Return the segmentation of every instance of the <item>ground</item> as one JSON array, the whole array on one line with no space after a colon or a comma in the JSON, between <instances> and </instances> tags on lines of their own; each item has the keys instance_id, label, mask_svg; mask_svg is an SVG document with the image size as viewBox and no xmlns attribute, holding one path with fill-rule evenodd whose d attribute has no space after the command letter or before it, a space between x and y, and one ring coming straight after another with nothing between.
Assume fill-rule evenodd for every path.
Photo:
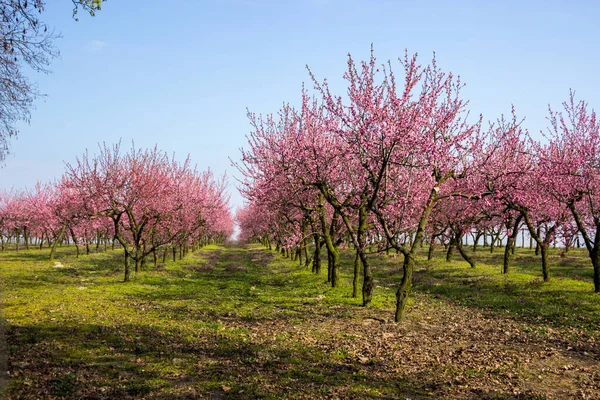
<instances>
[{"instance_id":1,"label":"ground","mask_svg":"<svg viewBox=\"0 0 600 400\"><path fill-rule=\"evenodd\" d=\"M592 291L590 268L582 251L575 251L562 258L553 251L553 281L544 284L539 278L539 261L530 250L518 250L514 269L508 276L500 273L501 254L477 253L479 266L473 270L464 262L445 263L440 252L434 261L419 260L414 291L405 322L393 323L394 293L400 278L399 257L374 255L377 283L373 305L364 309L350 294L352 254L344 252L341 288L329 288L325 275L316 276L300 264L257 246L213 245L187 255L185 259L149 267L128 283L122 283L122 253L114 250L75 257L73 248L60 249L56 262L48 262L48 249L1 253L0 262L1 295L8 351L6 398L13 399L71 398L78 399L146 398L150 399L195 398L218 399L370 399L600 399L600 296Z\"/></svg>"}]
</instances>

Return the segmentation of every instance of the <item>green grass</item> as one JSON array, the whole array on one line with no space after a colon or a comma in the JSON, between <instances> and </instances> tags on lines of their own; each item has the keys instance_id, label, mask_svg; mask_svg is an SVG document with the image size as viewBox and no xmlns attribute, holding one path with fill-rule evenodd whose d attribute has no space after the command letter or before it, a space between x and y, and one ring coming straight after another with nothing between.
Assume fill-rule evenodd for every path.
<instances>
[{"instance_id":1,"label":"green grass","mask_svg":"<svg viewBox=\"0 0 600 400\"><path fill-rule=\"evenodd\" d=\"M511 272L502 275L502 249L495 254L481 251L477 253L478 263L476 269L470 268L463 260L447 263L440 253L436 260L420 262L421 267L416 275L416 289L458 304L490 311L505 313L517 319L550 327L564 327L571 328L575 331L583 331L600 339L599 333L600 309L600 295L593 292L592 269L587 253L582 250L571 250L566 257L559 257L560 250L552 250L550 258L551 278L549 282L543 282L541 274L541 260L530 250L518 249L512 262Z\"/></svg>"},{"instance_id":2,"label":"green grass","mask_svg":"<svg viewBox=\"0 0 600 400\"><path fill-rule=\"evenodd\" d=\"M156 268L150 266L128 283L122 283L122 253L118 250L74 257L74 248L60 248L56 260L63 265L60 269L48 261L48 249L1 253L0 262L1 301L6 327L10 376L7 391L8 398L198 398L296 398L421 398L442 387L429 375L391 378L379 371L401 369L401 364L372 355L359 358L352 344L361 338L361 331L344 331L336 327L353 324L367 330L361 322L373 314L391 320L402 259L376 255L372 258L377 282L372 306L366 310L359 307L360 299L351 298L352 253L342 253L342 286L330 288L324 275L316 276L300 265L258 247L212 246ZM501 254L477 253L479 267L471 270L462 260L447 264L439 253L433 261L418 260L412 305L425 300L429 308L451 304L522 321L534 335L545 336L549 329L561 329L574 335L584 333L599 339L600 296L592 292L591 269L582 250L574 251L565 258L552 255L553 280L542 284L539 263L530 251L518 250L510 275L500 274ZM460 373L472 379L483 373L472 368ZM419 311L411 311L408 319L420 319Z\"/></svg>"}]
</instances>

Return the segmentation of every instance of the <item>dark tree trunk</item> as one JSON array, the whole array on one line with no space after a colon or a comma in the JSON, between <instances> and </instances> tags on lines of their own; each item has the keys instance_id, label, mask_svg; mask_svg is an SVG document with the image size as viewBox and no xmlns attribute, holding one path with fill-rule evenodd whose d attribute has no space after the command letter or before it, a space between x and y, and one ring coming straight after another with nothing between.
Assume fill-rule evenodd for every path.
<instances>
[{"instance_id":1,"label":"dark tree trunk","mask_svg":"<svg viewBox=\"0 0 600 400\"><path fill-rule=\"evenodd\" d=\"M428 252L428 256L427 260L429 261L432 260L434 251L434 240L432 237L432 239L429 246Z\"/></svg>"},{"instance_id":2,"label":"dark tree trunk","mask_svg":"<svg viewBox=\"0 0 600 400\"><path fill-rule=\"evenodd\" d=\"M447 251L446 256L446 262L451 262L454 253L454 249L456 242L456 241L454 237L452 237L449 242Z\"/></svg>"},{"instance_id":3,"label":"dark tree trunk","mask_svg":"<svg viewBox=\"0 0 600 400\"><path fill-rule=\"evenodd\" d=\"M353 286L352 297L357 299L358 295L359 279L360 275L361 265L361 260L358 252L356 252L354 264Z\"/></svg>"},{"instance_id":4,"label":"dark tree trunk","mask_svg":"<svg viewBox=\"0 0 600 400\"><path fill-rule=\"evenodd\" d=\"M509 272L511 257L514 253L514 250L516 246L516 240L521 222L523 217L520 213L516 219L510 235L507 239L507 242L505 248L503 266L503 273L506 274Z\"/></svg>"},{"instance_id":5,"label":"dark tree trunk","mask_svg":"<svg viewBox=\"0 0 600 400\"><path fill-rule=\"evenodd\" d=\"M131 270L130 267L130 258L127 252L127 250L124 251L125 254L124 259L125 267L124 278L124 282L126 282L130 281Z\"/></svg>"},{"instance_id":6,"label":"dark tree trunk","mask_svg":"<svg viewBox=\"0 0 600 400\"><path fill-rule=\"evenodd\" d=\"M374 286L374 282L373 273L365 251L367 244L365 240L365 236L367 228L367 210L365 205L359 208L359 215L358 228L356 233L357 245L357 251L362 265L363 275L363 286L362 290L363 300L363 306L367 306L371 303ZM349 225L347 219L344 221Z\"/></svg>"},{"instance_id":7,"label":"dark tree trunk","mask_svg":"<svg viewBox=\"0 0 600 400\"><path fill-rule=\"evenodd\" d=\"M397 291L396 296L396 302L395 321L398 322L402 321L405 315L405 310L408 299L412 286L412 277L414 269L414 260L413 256L410 252L407 254L405 254L403 264L403 275L400 286Z\"/></svg>"},{"instance_id":8,"label":"dark tree trunk","mask_svg":"<svg viewBox=\"0 0 600 400\"><path fill-rule=\"evenodd\" d=\"M62 240L66 230L66 226L63 226L57 237L55 239L51 247L50 256L49 255L50 261L53 261L55 255L57 244Z\"/></svg>"},{"instance_id":9,"label":"dark tree trunk","mask_svg":"<svg viewBox=\"0 0 600 400\"><path fill-rule=\"evenodd\" d=\"M594 290L596 293L600 293L600 254L597 249L592 253L594 253L591 258L592 260L593 269L594 273L593 277L594 285Z\"/></svg>"},{"instance_id":10,"label":"dark tree trunk","mask_svg":"<svg viewBox=\"0 0 600 400\"><path fill-rule=\"evenodd\" d=\"M548 282L550 280L550 276L548 260L548 256L549 244L545 243L541 245L540 244L542 263L542 268L543 280L544 282Z\"/></svg>"},{"instance_id":11,"label":"dark tree trunk","mask_svg":"<svg viewBox=\"0 0 600 400\"><path fill-rule=\"evenodd\" d=\"M333 263L331 254L327 248L328 267L328 282L331 283L332 283L332 277Z\"/></svg>"},{"instance_id":12,"label":"dark tree trunk","mask_svg":"<svg viewBox=\"0 0 600 400\"><path fill-rule=\"evenodd\" d=\"M581 218L575 206L574 201L567 204L573 216L578 228L579 232L582 236L585 245L587 249L592 263L594 274L593 276L594 288L595 293L600 293L600 224L596 224L594 239L589 236Z\"/></svg>"},{"instance_id":13,"label":"dark tree trunk","mask_svg":"<svg viewBox=\"0 0 600 400\"><path fill-rule=\"evenodd\" d=\"M430 193L427 206L423 211L419 221L419 224L415 233L415 240L413 245L408 252L403 252L404 256L403 268L404 272L400 286L397 291L396 296L396 302L395 321L400 322L404 317L409 294L412 286L412 280L414 268L415 258L420 246L430 213L437 200L437 193L438 189L436 185Z\"/></svg>"},{"instance_id":14,"label":"dark tree trunk","mask_svg":"<svg viewBox=\"0 0 600 400\"><path fill-rule=\"evenodd\" d=\"M473 247L473 253L477 252L478 248L478 243L482 235L483 234L479 231L476 231L474 235L473 236L474 240Z\"/></svg>"},{"instance_id":15,"label":"dark tree trunk","mask_svg":"<svg viewBox=\"0 0 600 400\"><path fill-rule=\"evenodd\" d=\"M316 274L319 274L321 270L321 260L320 256L321 248L321 243L320 238L318 234L314 234L315 249L314 251L312 268L312 272Z\"/></svg>"},{"instance_id":16,"label":"dark tree trunk","mask_svg":"<svg viewBox=\"0 0 600 400\"><path fill-rule=\"evenodd\" d=\"M471 268L475 268L476 267L476 263L474 259L470 256L468 255L463 246L462 241L462 237L460 233L458 233L455 238L455 240L456 246L459 251L459 252L465 261L467 261L471 267Z\"/></svg>"},{"instance_id":17,"label":"dark tree trunk","mask_svg":"<svg viewBox=\"0 0 600 400\"><path fill-rule=\"evenodd\" d=\"M523 217L526 225L530 234L536 242L537 245L536 250L536 256L538 248L541 253L542 263L542 273L544 282L548 282L550 279L550 275L548 259L548 251L551 239L558 225L555 225L549 229L546 230L544 239L542 239L541 234L541 228L539 225L535 230L530 220L528 212L524 209L520 209L521 214Z\"/></svg>"},{"instance_id":18,"label":"dark tree trunk","mask_svg":"<svg viewBox=\"0 0 600 400\"><path fill-rule=\"evenodd\" d=\"M320 208L320 221L322 226L322 230L328 254L328 282L330 282L332 287L337 287L339 284L339 252L333 240L333 234L332 230L336 220L339 218L338 214L334 212L330 229L327 229L327 225L325 215L325 210L322 205Z\"/></svg>"}]
</instances>

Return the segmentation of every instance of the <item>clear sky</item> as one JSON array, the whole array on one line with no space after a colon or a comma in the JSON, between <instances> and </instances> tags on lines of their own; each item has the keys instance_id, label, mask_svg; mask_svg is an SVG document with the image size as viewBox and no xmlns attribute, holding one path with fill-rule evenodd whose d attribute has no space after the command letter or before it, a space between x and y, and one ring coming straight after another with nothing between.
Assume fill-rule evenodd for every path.
<instances>
[{"instance_id":1,"label":"clear sky","mask_svg":"<svg viewBox=\"0 0 600 400\"><path fill-rule=\"evenodd\" d=\"M380 62L403 55L404 49L419 53L422 64L429 61L434 51L441 69L459 74L467 86L463 93L473 114L483 114L485 120L494 120L514 105L531 133L545 128L548 103L556 107L567 98L571 87L594 108L600 109L600 44L600 1L529 1L279 0L210 0L108 0L95 19L82 15L79 23L72 20L70 0L50 0L41 18L64 36L56 42L62 57L53 62L51 75L31 75L47 97L37 101L30 125L23 124L0 173L1 186L21 188L60 177L67 163L86 150L95 151L99 142L115 143L121 139L124 146L149 147L156 145L183 160L189 154L200 170L210 167L216 174L236 175L228 157L236 160L250 130L245 107L256 113L276 112L283 102L299 103L301 83L310 81L304 65L308 64L319 78L327 77L334 88L343 88L341 79L349 51L356 59L366 59L372 42ZM232 206L242 202L232 180Z\"/></svg>"}]
</instances>

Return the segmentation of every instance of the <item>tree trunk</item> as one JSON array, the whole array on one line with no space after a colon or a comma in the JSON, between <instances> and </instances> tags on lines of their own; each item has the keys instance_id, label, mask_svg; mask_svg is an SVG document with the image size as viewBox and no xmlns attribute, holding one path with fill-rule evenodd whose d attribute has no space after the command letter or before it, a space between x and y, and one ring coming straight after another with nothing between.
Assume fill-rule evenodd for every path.
<instances>
[{"instance_id":1,"label":"tree trunk","mask_svg":"<svg viewBox=\"0 0 600 400\"><path fill-rule=\"evenodd\" d=\"M130 267L130 259L128 255L127 250L124 251L125 255L125 261L124 259L125 264L124 281L125 282L131 281L130 280L130 276L131 272Z\"/></svg>"},{"instance_id":2,"label":"tree trunk","mask_svg":"<svg viewBox=\"0 0 600 400\"><path fill-rule=\"evenodd\" d=\"M470 264L471 268L476 268L476 264L474 260L471 256L468 255L463 246L462 241L462 236L458 233L455 239L456 246L459 251L459 252L464 259Z\"/></svg>"},{"instance_id":3,"label":"tree trunk","mask_svg":"<svg viewBox=\"0 0 600 400\"><path fill-rule=\"evenodd\" d=\"M434 248L434 240L436 240L432 238L432 239L429 246L428 252L428 256L427 260L429 261L432 260L433 256Z\"/></svg>"},{"instance_id":4,"label":"tree trunk","mask_svg":"<svg viewBox=\"0 0 600 400\"><path fill-rule=\"evenodd\" d=\"M327 225L325 215L325 211L324 207L320 207L320 217L322 228L324 238L328 254L328 280L331 284L332 287L337 287L339 284L339 253L337 247L333 241L332 235L329 229L327 229ZM332 226L335 222L334 219L338 218L335 212L332 221Z\"/></svg>"},{"instance_id":5,"label":"tree trunk","mask_svg":"<svg viewBox=\"0 0 600 400\"><path fill-rule=\"evenodd\" d=\"M452 237L449 242L447 251L446 256L446 262L451 262L454 253L454 249L456 242L456 241L454 237Z\"/></svg>"},{"instance_id":6,"label":"tree trunk","mask_svg":"<svg viewBox=\"0 0 600 400\"><path fill-rule=\"evenodd\" d=\"M477 252L478 248L478 244L480 237L481 239L482 234L481 232L477 230L473 236L474 240L473 247L473 253Z\"/></svg>"},{"instance_id":7,"label":"tree trunk","mask_svg":"<svg viewBox=\"0 0 600 400\"><path fill-rule=\"evenodd\" d=\"M413 255L409 253L410 254L405 254L403 265L403 271L404 273L402 279L401 284L397 291L396 296L397 301L396 302L395 321L399 322L403 320L405 315L405 310L408 299L412 285L412 278L414 267L414 260Z\"/></svg>"},{"instance_id":8,"label":"tree trunk","mask_svg":"<svg viewBox=\"0 0 600 400\"><path fill-rule=\"evenodd\" d=\"M505 247L503 263L503 274L508 274L510 266L510 261L512 257L511 246L515 244L509 238Z\"/></svg>"},{"instance_id":9,"label":"tree trunk","mask_svg":"<svg viewBox=\"0 0 600 400\"><path fill-rule=\"evenodd\" d=\"M529 218L529 213L525 210L519 210L521 213L527 226L528 230L530 234L536 242L536 255L538 254L538 250L541 251L542 261L542 273L544 282L548 282L550 280L550 276L548 258L548 254L549 242L553 235L553 234L557 227L557 224L545 232L545 240L542 240L540 235L541 231L541 227L539 225L535 230Z\"/></svg>"},{"instance_id":10,"label":"tree trunk","mask_svg":"<svg viewBox=\"0 0 600 400\"><path fill-rule=\"evenodd\" d=\"M320 256L321 246L320 238L318 234L314 234L315 249L313 257L312 272L316 274L319 274L321 270L321 260Z\"/></svg>"},{"instance_id":11,"label":"tree trunk","mask_svg":"<svg viewBox=\"0 0 600 400\"><path fill-rule=\"evenodd\" d=\"M403 266L404 272L401 284L396 294L396 302L395 321L399 322L405 317L405 310L412 285L412 278L414 269L415 257L417 254L420 246L430 213L437 200L438 187L436 185L430 193L427 205L421 215L415 236L414 244L411 247L409 252L404 253L404 259Z\"/></svg>"},{"instance_id":12,"label":"tree trunk","mask_svg":"<svg viewBox=\"0 0 600 400\"><path fill-rule=\"evenodd\" d=\"M358 228L356 232L356 236L357 246L356 250L359 256L363 271L363 286L362 290L363 300L363 306L366 306L371 303L374 286L374 282L373 273L365 251L367 244L365 240L365 236L367 228L367 220L368 214L366 206L362 205L359 209ZM345 222L348 226L348 220L346 217Z\"/></svg>"},{"instance_id":13,"label":"tree trunk","mask_svg":"<svg viewBox=\"0 0 600 400\"><path fill-rule=\"evenodd\" d=\"M311 259L308 250L308 244L306 239L305 238L303 245L304 256L305 262L305 268L307 268L308 269L311 263Z\"/></svg>"},{"instance_id":14,"label":"tree trunk","mask_svg":"<svg viewBox=\"0 0 600 400\"><path fill-rule=\"evenodd\" d=\"M139 257L136 253L135 265L135 269L136 275L140 273L141 271L141 267L142 259L137 257Z\"/></svg>"},{"instance_id":15,"label":"tree trunk","mask_svg":"<svg viewBox=\"0 0 600 400\"><path fill-rule=\"evenodd\" d=\"M328 267L328 282L330 283L332 282L332 278L333 262L331 252L330 254L329 249L327 249Z\"/></svg>"},{"instance_id":16,"label":"tree trunk","mask_svg":"<svg viewBox=\"0 0 600 400\"><path fill-rule=\"evenodd\" d=\"M529 248L530 250L533 249L533 238L530 234L529 243Z\"/></svg>"},{"instance_id":17,"label":"tree trunk","mask_svg":"<svg viewBox=\"0 0 600 400\"><path fill-rule=\"evenodd\" d=\"M366 255L364 252L361 252L360 257L361 262L363 271L363 287L362 291L363 297L363 306L366 306L370 304L372 300L372 295L374 287L374 280L372 270Z\"/></svg>"},{"instance_id":18,"label":"tree trunk","mask_svg":"<svg viewBox=\"0 0 600 400\"><path fill-rule=\"evenodd\" d=\"M575 203L570 201L567 205L571 211L579 231L590 256L592 263L594 274L593 278L594 284L594 289L595 293L600 293L600 224L596 224L595 228L595 233L593 242L588 234L581 218L575 207ZM579 240L579 233L578 238Z\"/></svg>"},{"instance_id":19,"label":"tree trunk","mask_svg":"<svg viewBox=\"0 0 600 400\"><path fill-rule=\"evenodd\" d=\"M594 274L593 278L594 284L594 289L595 293L600 293L600 251L599 253L597 248L592 257L592 262Z\"/></svg>"},{"instance_id":20,"label":"tree trunk","mask_svg":"<svg viewBox=\"0 0 600 400\"><path fill-rule=\"evenodd\" d=\"M547 283L550 279L550 274L549 270L548 257L549 243L545 243L541 245L540 245L542 261L542 267L543 281Z\"/></svg>"},{"instance_id":21,"label":"tree trunk","mask_svg":"<svg viewBox=\"0 0 600 400\"><path fill-rule=\"evenodd\" d=\"M352 297L357 299L358 295L358 291L359 281L361 266L361 260L358 252L356 252L354 264L353 286Z\"/></svg>"},{"instance_id":22,"label":"tree trunk","mask_svg":"<svg viewBox=\"0 0 600 400\"><path fill-rule=\"evenodd\" d=\"M54 260L55 252L56 252L56 248L58 244L63 238L64 234L66 230L66 226L62 226L61 230L56 238L52 244L49 258L51 262Z\"/></svg>"},{"instance_id":23,"label":"tree trunk","mask_svg":"<svg viewBox=\"0 0 600 400\"><path fill-rule=\"evenodd\" d=\"M516 246L516 241L520 226L522 218L523 218L521 214L519 214L515 221L510 235L507 239L507 242L505 248L503 266L503 273L506 274L509 272L511 256L514 255L514 250Z\"/></svg>"}]
</instances>

